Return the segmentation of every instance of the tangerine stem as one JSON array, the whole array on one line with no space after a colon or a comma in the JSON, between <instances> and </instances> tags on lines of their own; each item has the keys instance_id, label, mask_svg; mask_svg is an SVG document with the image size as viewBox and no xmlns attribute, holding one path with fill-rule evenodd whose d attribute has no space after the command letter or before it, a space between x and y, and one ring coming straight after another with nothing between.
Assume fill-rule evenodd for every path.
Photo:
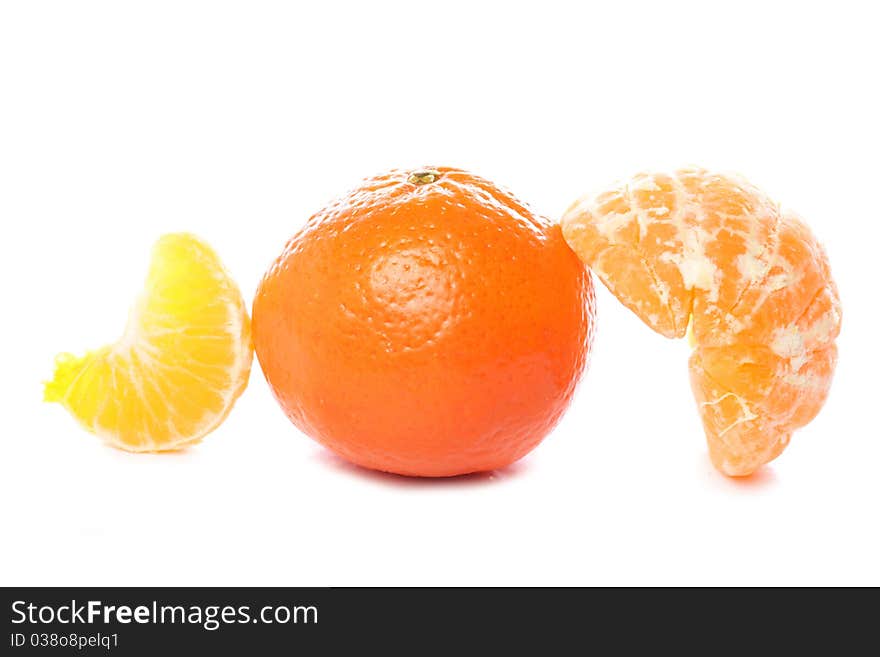
<instances>
[{"instance_id":1,"label":"tangerine stem","mask_svg":"<svg viewBox=\"0 0 880 657\"><path fill-rule=\"evenodd\" d=\"M423 185L433 183L441 176L441 172L434 169L424 169L412 172L408 177L408 182L415 185Z\"/></svg>"}]
</instances>

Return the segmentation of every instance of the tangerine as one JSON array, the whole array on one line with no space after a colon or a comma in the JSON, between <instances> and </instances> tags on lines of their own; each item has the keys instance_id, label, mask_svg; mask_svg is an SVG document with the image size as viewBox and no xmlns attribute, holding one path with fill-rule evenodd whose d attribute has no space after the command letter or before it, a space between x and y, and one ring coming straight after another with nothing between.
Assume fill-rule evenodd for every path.
<instances>
[{"instance_id":1,"label":"tangerine","mask_svg":"<svg viewBox=\"0 0 880 657\"><path fill-rule=\"evenodd\" d=\"M617 298L654 330L669 338L684 337L690 326L695 347L689 362L691 382L714 465L726 475L745 477L780 454L788 444L793 431L813 420L823 405L829 391L837 356L835 342L841 323L840 302L824 250L807 226L794 213L784 210L743 178L690 167L669 173L644 173L599 194L581 198L567 211L562 220L565 239Z\"/></svg>"},{"instance_id":2,"label":"tangerine","mask_svg":"<svg viewBox=\"0 0 880 657\"><path fill-rule=\"evenodd\" d=\"M413 171L395 170L371 179L311 217L303 229L293 236L260 282L253 306L253 334L256 354L273 393L292 422L304 432L343 457L363 467L413 476L449 476L501 468L521 458L542 440L564 413L587 360L593 330L594 298L590 273L565 243L559 225L538 216L510 194L476 175L452 168L431 168Z\"/></svg>"},{"instance_id":3,"label":"tangerine","mask_svg":"<svg viewBox=\"0 0 880 657\"><path fill-rule=\"evenodd\" d=\"M253 354L246 306L237 286L212 248L198 237L184 233L163 235L155 244L145 287L130 313L125 331L120 340L79 357L64 352L57 357L54 378L45 385L45 401L60 403L87 429L114 447L133 452L158 452L182 449L196 443L222 423L247 385Z\"/></svg>"}]
</instances>

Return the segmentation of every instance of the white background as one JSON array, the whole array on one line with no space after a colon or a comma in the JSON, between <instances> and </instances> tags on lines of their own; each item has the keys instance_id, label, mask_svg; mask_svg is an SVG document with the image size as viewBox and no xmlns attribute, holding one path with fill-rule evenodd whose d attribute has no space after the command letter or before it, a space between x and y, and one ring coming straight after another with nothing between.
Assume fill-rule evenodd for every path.
<instances>
[{"instance_id":1,"label":"white background","mask_svg":"<svg viewBox=\"0 0 880 657\"><path fill-rule=\"evenodd\" d=\"M307 585L880 584L880 433L877 428L880 225L880 161L877 18L868 14L871 3L692 3L456 2L174 2L5 2L0 5L0 197L3 365L0 380L0 583L8 585ZM226 423L195 450L173 455L130 455L106 447L79 429L61 407L39 401L56 351L82 351L117 338L143 277L152 240L167 231L194 230L216 247L249 300L264 269L310 214L369 174L423 164L462 166L504 185L548 216L558 217L575 197L641 169L694 164L741 172L808 219L828 250L845 307L837 376L827 407L776 462L748 481L728 480L711 469L687 381L687 346L656 336L601 288L593 364L561 425L535 452L505 471L444 481L408 480L349 467L293 428L273 400L255 363L250 385Z\"/></svg>"}]
</instances>

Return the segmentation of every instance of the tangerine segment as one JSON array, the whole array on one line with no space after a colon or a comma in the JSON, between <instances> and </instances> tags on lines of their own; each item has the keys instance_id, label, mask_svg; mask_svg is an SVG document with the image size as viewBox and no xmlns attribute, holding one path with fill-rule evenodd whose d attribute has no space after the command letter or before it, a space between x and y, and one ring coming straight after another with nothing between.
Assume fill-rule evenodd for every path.
<instances>
[{"instance_id":1,"label":"tangerine segment","mask_svg":"<svg viewBox=\"0 0 880 657\"><path fill-rule=\"evenodd\" d=\"M312 217L291 240L261 281L253 305L255 348L265 376L286 414L298 428L345 458L364 467L413 476L449 476L504 467L525 455L545 437L566 409L587 359L593 324L593 289L589 272L566 245L558 225L534 214L507 192L477 176L450 167L412 171L395 170L368 180Z\"/></svg>"},{"instance_id":2,"label":"tangerine segment","mask_svg":"<svg viewBox=\"0 0 880 657\"><path fill-rule=\"evenodd\" d=\"M45 385L45 401L60 403L86 428L117 448L135 452L176 450L197 442L223 421L247 384L252 358L250 323L242 296L211 247L189 233L164 235L154 247L149 272L143 292L131 312L123 337L115 343L78 357L64 352L57 357L54 379Z\"/></svg>"},{"instance_id":3,"label":"tangerine segment","mask_svg":"<svg viewBox=\"0 0 880 657\"><path fill-rule=\"evenodd\" d=\"M840 330L841 312L837 290L830 273L826 254L807 226L795 215L781 211L765 194L741 178L691 167L670 173L642 173L608 191L578 200L563 216L563 232L567 242L612 292L654 330L670 338L684 337L690 327L695 350L690 359L691 379L714 465L729 476L747 475L777 456L788 443L792 432L816 416L828 394L836 359L835 340Z\"/></svg>"}]
</instances>

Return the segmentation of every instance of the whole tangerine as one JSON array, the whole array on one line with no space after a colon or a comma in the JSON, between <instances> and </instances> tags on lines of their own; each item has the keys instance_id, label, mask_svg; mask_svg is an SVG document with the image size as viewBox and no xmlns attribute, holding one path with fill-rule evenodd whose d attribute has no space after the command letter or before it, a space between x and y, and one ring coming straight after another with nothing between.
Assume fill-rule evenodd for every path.
<instances>
[{"instance_id":1,"label":"whole tangerine","mask_svg":"<svg viewBox=\"0 0 880 657\"><path fill-rule=\"evenodd\" d=\"M270 387L288 417L299 429L346 459L366 468L413 476L451 476L502 468L525 456L549 433L566 409L588 358L594 324L595 302L590 273L564 241L559 225L536 215L512 195L480 177L452 168L428 168L412 171L394 170L368 180L314 215L290 241L261 280L253 306L253 336L256 353Z\"/></svg>"}]
</instances>

